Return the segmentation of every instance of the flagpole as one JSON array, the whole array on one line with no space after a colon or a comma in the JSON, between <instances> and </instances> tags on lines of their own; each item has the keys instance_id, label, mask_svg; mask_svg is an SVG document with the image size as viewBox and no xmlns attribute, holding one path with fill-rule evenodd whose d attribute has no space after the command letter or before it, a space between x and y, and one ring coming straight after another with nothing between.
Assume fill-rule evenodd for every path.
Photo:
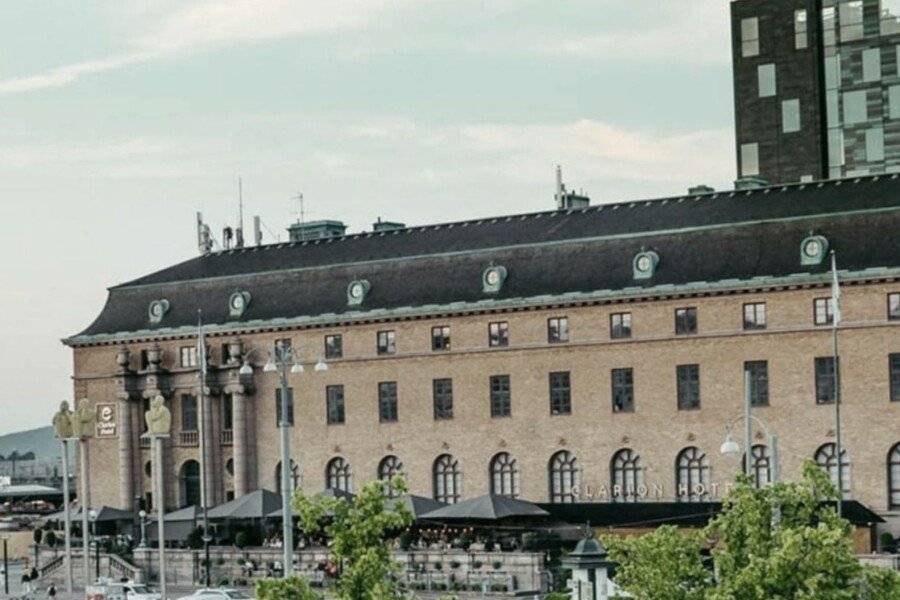
<instances>
[{"instance_id":1,"label":"flagpole","mask_svg":"<svg viewBox=\"0 0 900 600\"><path fill-rule=\"evenodd\" d=\"M842 318L840 306L840 290L836 262L836 253L832 250L831 254L833 279L832 286L832 311L833 315L832 324L833 377L835 398L834 405L835 433L836 441L835 445L837 466L837 482L838 494L837 511L838 517L842 516L842 506L844 498L843 481L843 458L841 412L841 393L838 336L838 327Z\"/></svg>"},{"instance_id":2,"label":"flagpole","mask_svg":"<svg viewBox=\"0 0 900 600\"><path fill-rule=\"evenodd\" d=\"M200 470L200 500L202 511L203 521L204 567L204 581L207 588L211 586L209 544L211 540L208 519L208 492L206 484L207 463L206 458L206 396L205 392L206 380L206 348L202 322L202 310L198 310L198 320L197 349L199 372L199 380L198 433L200 450L199 454Z\"/></svg>"}]
</instances>

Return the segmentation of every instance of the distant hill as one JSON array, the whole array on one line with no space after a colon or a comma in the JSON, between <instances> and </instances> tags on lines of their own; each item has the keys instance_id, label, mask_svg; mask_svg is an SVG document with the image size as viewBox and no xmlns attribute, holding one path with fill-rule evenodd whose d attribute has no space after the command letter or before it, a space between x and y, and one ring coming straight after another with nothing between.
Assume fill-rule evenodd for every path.
<instances>
[{"instance_id":1,"label":"distant hill","mask_svg":"<svg viewBox=\"0 0 900 600\"><path fill-rule=\"evenodd\" d=\"M60 454L60 446L55 437L52 426L7 434L0 436L0 456L7 456L16 450L20 455L32 451L38 459L57 459Z\"/></svg>"}]
</instances>

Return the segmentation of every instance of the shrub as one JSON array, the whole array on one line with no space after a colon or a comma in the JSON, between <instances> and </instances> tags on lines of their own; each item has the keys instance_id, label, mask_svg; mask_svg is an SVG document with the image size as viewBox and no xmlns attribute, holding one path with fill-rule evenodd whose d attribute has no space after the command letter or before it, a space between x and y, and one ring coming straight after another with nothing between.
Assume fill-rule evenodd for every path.
<instances>
[{"instance_id":1,"label":"shrub","mask_svg":"<svg viewBox=\"0 0 900 600\"><path fill-rule=\"evenodd\" d=\"M198 549L203 547L203 527L195 527L188 535L186 539L187 544L190 549Z\"/></svg>"},{"instance_id":2,"label":"shrub","mask_svg":"<svg viewBox=\"0 0 900 600\"><path fill-rule=\"evenodd\" d=\"M452 569L458 569L461 565L462 564L458 561L455 560L451 561L450 565Z\"/></svg>"},{"instance_id":3,"label":"shrub","mask_svg":"<svg viewBox=\"0 0 900 600\"><path fill-rule=\"evenodd\" d=\"M483 565L482 561L478 560L474 560L472 564L473 568L477 570L480 569Z\"/></svg>"},{"instance_id":4,"label":"shrub","mask_svg":"<svg viewBox=\"0 0 900 600\"><path fill-rule=\"evenodd\" d=\"M43 537L43 530L39 528L38 528L33 531L33 540L36 545L40 545L42 541Z\"/></svg>"},{"instance_id":5,"label":"shrub","mask_svg":"<svg viewBox=\"0 0 900 600\"><path fill-rule=\"evenodd\" d=\"M438 571L440 571L443 569L443 565L442 562L438 561L437 560L434 564L434 569Z\"/></svg>"},{"instance_id":6,"label":"shrub","mask_svg":"<svg viewBox=\"0 0 900 600\"><path fill-rule=\"evenodd\" d=\"M502 561L498 560L495 560L492 564L492 565L495 570L499 570L501 569L503 565Z\"/></svg>"},{"instance_id":7,"label":"shrub","mask_svg":"<svg viewBox=\"0 0 900 600\"><path fill-rule=\"evenodd\" d=\"M560 592L552 592L544 597L544 600L570 600L570 596L568 593Z\"/></svg>"},{"instance_id":8,"label":"shrub","mask_svg":"<svg viewBox=\"0 0 900 600\"><path fill-rule=\"evenodd\" d=\"M302 577L295 576L290 578L280 579L262 579L257 581L256 586L256 598L260 600L322 600L322 597L311 589L308 582Z\"/></svg>"},{"instance_id":9,"label":"shrub","mask_svg":"<svg viewBox=\"0 0 900 600\"><path fill-rule=\"evenodd\" d=\"M883 532L880 537L881 546L883 551L888 552L892 552L894 545L894 539L891 533L887 532Z\"/></svg>"},{"instance_id":10,"label":"shrub","mask_svg":"<svg viewBox=\"0 0 900 600\"><path fill-rule=\"evenodd\" d=\"M51 530L47 532L44 540L47 546L54 548L58 542L57 537L54 531Z\"/></svg>"},{"instance_id":11,"label":"shrub","mask_svg":"<svg viewBox=\"0 0 900 600\"><path fill-rule=\"evenodd\" d=\"M249 534L245 531L239 531L235 537L234 544L237 548L242 549L250 545L250 538Z\"/></svg>"}]
</instances>

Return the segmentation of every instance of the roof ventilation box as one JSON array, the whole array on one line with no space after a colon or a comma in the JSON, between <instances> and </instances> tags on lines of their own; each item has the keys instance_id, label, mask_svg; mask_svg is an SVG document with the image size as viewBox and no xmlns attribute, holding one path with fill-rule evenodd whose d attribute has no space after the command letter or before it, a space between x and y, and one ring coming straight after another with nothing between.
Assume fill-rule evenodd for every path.
<instances>
[{"instance_id":1,"label":"roof ventilation box","mask_svg":"<svg viewBox=\"0 0 900 600\"><path fill-rule=\"evenodd\" d=\"M347 227L343 222L331 220L316 220L318 221L301 222L295 223L288 227L289 238L291 242L296 242L320 239L324 239L343 236L345 234Z\"/></svg>"},{"instance_id":2,"label":"roof ventilation box","mask_svg":"<svg viewBox=\"0 0 900 600\"><path fill-rule=\"evenodd\" d=\"M377 221L372 224L373 231L376 232L392 231L393 230L403 229L407 226L404 223L388 221L384 221L379 217Z\"/></svg>"},{"instance_id":3,"label":"roof ventilation box","mask_svg":"<svg viewBox=\"0 0 900 600\"><path fill-rule=\"evenodd\" d=\"M734 183L735 189L740 191L764 188L769 186L770 184L766 179L758 177L744 177L737 179Z\"/></svg>"}]
</instances>

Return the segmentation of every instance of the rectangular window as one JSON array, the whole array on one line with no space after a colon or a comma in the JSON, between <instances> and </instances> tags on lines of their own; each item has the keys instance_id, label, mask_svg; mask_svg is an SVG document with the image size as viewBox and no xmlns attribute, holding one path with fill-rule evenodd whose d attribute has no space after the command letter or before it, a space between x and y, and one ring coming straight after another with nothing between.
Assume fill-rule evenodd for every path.
<instances>
[{"instance_id":1,"label":"rectangular window","mask_svg":"<svg viewBox=\"0 0 900 600\"><path fill-rule=\"evenodd\" d=\"M189 394L181 394L181 431L193 432L198 431L198 413L197 398Z\"/></svg>"},{"instance_id":2,"label":"rectangular window","mask_svg":"<svg viewBox=\"0 0 900 600\"><path fill-rule=\"evenodd\" d=\"M564 415L571 414L571 384L569 372L551 372L549 376L550 415Z\"/></svg>"},{"instance_id":3,"label":"rectangular window","mask_svg":"<svg viewBox=\"0 0 900 600\"><path fill-rule=\"evenodd\" d=\"M862 39L864 37L863 18L863 0L846 0L839 4L840 42L845 42Z\"/></svg>"},{"instance_id":4,"label":"rectangular window","mask_svg":"<svg viewBox=\"0 0 900 600\"><path fill-rule=\"evenodd\" d=\"M900 85L893 85L888 88L888 101L889 105L888 110L888 115L890 119L896 119L900 118Z\"/></svg>"},{"instance_id":5,"label":"rectangular window","mask_svg":"<svg viewBox=\"0 0 900 600\"><path fill-rule=\"evenodd\" d=\"M748 303L743 305L743 326L744 330L757 330L766 328L766 303Z\"/></svg>"},{"instance_id":6,"label":"rectangular window","mask_svg":"<svg viewBox=\"0 0 900 600\"><path fill-rule=\"evenodd\" d=\"M274 345L275 353L276 357L281 356L289 356L292 351L292 341L289 337L275 340Z\"/></svg>"},{"instance_id":7,"label":"rectangular window","mask_svg":"<svg viewBox=\"0 0 900 600\"><path fill-rule=\"evenodd\" d=\"M330 385L326 387L326 410L327 424L343 424L345 421L345 410L344 385Z\"/></svg>"},{"instance_id":8,"label":"rectangular window","mask_svg":"<svg viewBox=\"0 0 900 600\"><path fill-rule=\"evenodd\" d=\"M741 31L742 57L753 57L759 55L760 51L759 44L759 21L757 17L747 18L741 20Z\"/></svg>"},{"instance_id":9,"label":"rectangular window","mask_svg":"<svg viewBox=\"0 0 900 600\"><path fill-rule=\"evenodd\" d=\"M768 368L767 361L762 360L760 361L747 361L744 363L745 375L749 383L749 387L750 401L752 406L769 406Z\"/></svg>"},{"instance_id":10,"label":"rectangular window","mask_svg":"<svg viewBox=\"0 0 900 600\"><path fill-rule=\"evenodd\" d=\"M841 59L840 54L835 53L825 57L824 64L824 68L825 84L826 90L837 90L841 85Z\"/></svg>"},{"instance_id":11,"label":"rectangular window","mask_svg":"<svg viewBox=\"0 0 900 600\"><path fill-rule=\"evenodd\" d=\"M845 154L843 130L838 128L828 130L828 145L829 167L842 167L845 163Z\"/></svg>"},{"instance_id":12,"label":"rectangular window","mask_svg":"<svg viewBox=\"0 0 900 600\"><path fill-rule=\"evenodd\" d=\"M395 331L379 331L377 334L377 355L390 355L395 354L396 350L395 343Z\"/></svg>"},{"instance_id":13,"label":"rectangular window","mask_svg":"<svg viewBox=\"0 0 900 600\"><path fill-rule=\"evenodd\" d=\"M867 107L867 94L866 90L858 90L843 92L843 116L845 125L851 125L859 123L863 123L868 120Z\"/></svg>"},{"instance_id":14,"label":"rectangular window","mask_svg":"<svg viewBox=\"0 0 900 600\"><path fill-rule=\"evenodd\" d=\"M511 416L511 394L510 377L507 375L498 375L496 376L491 376L489 381L490 389L490 407L491 417L507 417Z\"/></svg>"},{"instance_id":15,"label":"rectangular window","mask_svg":"<svg viewBox=\"0 0 900 600\"><path fill-rule=\"evenodd\" d=\"M862 50L863 76L863 82L876 82L880 81L882 76L881 55L879 47Z\"/></svg>"},{"instance_id":16,"label":"rectangular window","mask_svg":"<svg viewBox=\"0 0 900 600\"><path fill-rule=\"evenodd\" d=\"M569 341L569 330L567 317L549 318L548 321L548 343L564 343Z\"/></svg>"},{"instance_id":17,"label":"rectangular window","mask_svg":"<svg viewBox=\"0 0 900 600\"><path fill-rule=\"evenodd\" d=\"M821 11L821 15L823 35L823 44L827 47L836 45L836 9L833 7L823 7Z\"/></svg>"},{"instance_id":18,"label":"rectangular window","mask_svg":"<svg viewBox=\"0 0 900 600\"><path fill-rule=\"evenodd\" d=\"M782 129L783 133L791 133L800 131L801 127L800 107L800 103L799 99L790 99L782 102Z\"/></svg>"},{"instance_id":19,"label":"rectangular window","mask_svg":"<svg viewBox=\"0 0 900 600\"><path fill-rule=\"evenodd\" d=\"M493 322L489 324L489 347L506 347L509 345L508 322Z\"/></svg>"},{"instance_id":20,"label":"rectangular window","mask_svg":"<svg viewBox=\"0 0 900 600\"><path fill-rule=\"evenodd\" d=\"M698 329L697 309L693 307L676 309L675 314L675 333L678 335L683 335L696 334Z\"/></svg>"},{"instance_id":21,"label":"rectangular window","mask_svg":"<svg viewBox=\"0 0 900 600\"><path fill-rule=\"evenodd\" d=\"M379 417L381 423L398 421L398 403L397 382L380 382L378 385L378 395Z\"/></svg>"},{"instance_id":22,"label":"rectangular window","mask_svg":"<svg viewBox=\"0 0 900 600\"><path fill-rule=\"evenodd\" d=\"M343 354L342 343L342 335L338 334L330 335L325 336L324 344L325 348L325 358L332 359L342 358Z\"/></svg>"},{"instance_id":23,"label":"rectangular window","mask_svg":"<svg viewBox=\"0 0 900 600\"><path fill-rule=\"evenodd\" d=\"M149 355L147 349L142 349L140 352L140 370L144 371L149 368Z\"/></svg>"},{"instance_id":24,"label":"rectangular window","mask_svg":"<svg viewBox=\"0 0 900 600\"><path fill-rule=\"evenodd\" d=\"M634 400L633 369L629 368L619 368L611 370L612 400L612 408L614 413L625 412L634 412Z\"/></svg>"},{"instance_id":25,"label":"rectangular window","mask_svg":"<svg viewBox=\"0 0 900 600\"><path fill-rule=\"evenodd\" d=\"M888 294L887 303L887 318L890 320L900 320L900 293L892 293Z\"/></svg>"},{"instance_id":26,"label":"rectangular window","mask_svg":"<svg viewBox=\"0 0 900 600\"><path fill-rule=\"evenodd\" d=\"M878 162L884 160L884 131L883 127L874 127L867 130L865 135L866 147L866 160L869 162Z\"/></svg>"},{"instance_id":27,"label":"rectangular window","mask_svg":"<svg viewBox=\"0 0 900 600\"><path fill-rule=\"evenodd\" d=\"M700 408L700 391L699 368L699 364L689 364L676 366L677 380L677 405L679 410L692 410Z\"/></svg>"},{"instance_id":28,"label":"rectangular window","mask_svg":"<svg viewBox=\"0 0 900 600\"><path fill-rule=\"evenodd\" d=\"M433 380L433 400L434 420L452 419L453 415L453 402L452 379L447 378L443 379L437 379Z\"/></svg>"},{"instance_id":29,"label":"rectangular window","mask_svg":"<svg viewBox=\"0 0 900 600\"><path fill-rule=\"evenodd\" d=\"M758 65L758 78L759 98L775 96L777 91L776 72L775 64L769 63L769 64Z\"/></svg>"},{"instance_id":30,"label":"rectangular window","mask_svg":"<svg viewBox=\"0 0 900 600\"><path fill-rule=\"evenodd\" d=\"M294 426L294 409L293 388L287 388L287 426ZM275 388L275 397L276 403L275 412L276 426L280 426L282 420L281 416L282 406L281 388Z\"/></svg>"},{"instance_id":31,"label":"rectangular window","mask_svg":"<svg viewBox=\"0 0 900 600\"><path fill-rule=\"evenodd\" d=\"M881 35L890 35L900 33L900 0L881 0L880 15L880 29Z\"/></svg>"},{"instance_id":32,"label":"rectangular window","mask_svg":"<svg viewBox=\"0 0 900 600\"><path fill-rule=\"evenodd\" d=\"M450 330L450 326L437 326L432 328L432 350L437 351L450 350L451 345Z\"/></svg>"},{"instance_id":33,"label":"rectangular window","mask_svg":"<svg viewBox=\"0 0 900 600\"><path fill-rule=\"evenodd\" d=\"M807 11L804 9L794 11L794 27L795 49L800 50L808 47Z\"/></svg>"},{"instance_id":34,"label":"rectangular window","mask_svg":"<svg viewBox=\"0 0 900 600\"><path fill-rule=\"evenodd\" d=\"M194 346L180 347L180 367L197 367L197 347Z\"/></svg>"},{"instance_id":35,"label":"rectangular window","mask_svg":"<svg viewBox=\"0 0 900 600\"><path fill-rule=\"evenodd\" d=\"M815 358L815 391L817 404L829 404L834 403L836 395L835 374L835 367L834 357L819 357Z\"/></svg>"},{"instance_id":36,"label":"rectangular window","mask_svg":"<svg viewBox=\"0 0 900 600\"><path fill-rule=\"evenodd\" d=\"M233 398L232 394L225 394L221 405L222 413L222 428L225 430L233 430Z\"/></svg>"},{"instance_id":37,"label":"rectangular window","mask_svg":"<svg viewBox=\"0 0 900 600\"><path fill-rule=\"evenodd\" d=\"M615 313L610 316L610 335L611 339L624 339L631 338L632 332L632 317L631 313Z\"/></svg>"},{"instance_id":38,"label":"rectangular window","mask_svg":"<svg viewBox=\"0 0 900 600\"><path fill-rule=\"evenodd\" d=\"M896 353L889 356L890 388L890 398L892 402L900 402L900 353Z\"/></svg>"},{"instance_id":39,"label":"rectangular window","mask_svg":"<svg viewBox=\"0 0 900 600\"><path fill-rule=\"evenodd\" d=\"M830 298L818 298L814 300L814 321L815 325L829 325L833 323L833 310L832 299Z\"/></svg>"},{"instance_id":40,"label":"rectangular window","mask_svg":"<svg viewBox=\"0 0 900 600\"><path fill-rule=\"evenodd\" d=\"M741 144L740 150L741 166L741 176L752 176L759 175L760 171L759 166L759 147L757 143Z\"/></svg>"}]
</instances>

